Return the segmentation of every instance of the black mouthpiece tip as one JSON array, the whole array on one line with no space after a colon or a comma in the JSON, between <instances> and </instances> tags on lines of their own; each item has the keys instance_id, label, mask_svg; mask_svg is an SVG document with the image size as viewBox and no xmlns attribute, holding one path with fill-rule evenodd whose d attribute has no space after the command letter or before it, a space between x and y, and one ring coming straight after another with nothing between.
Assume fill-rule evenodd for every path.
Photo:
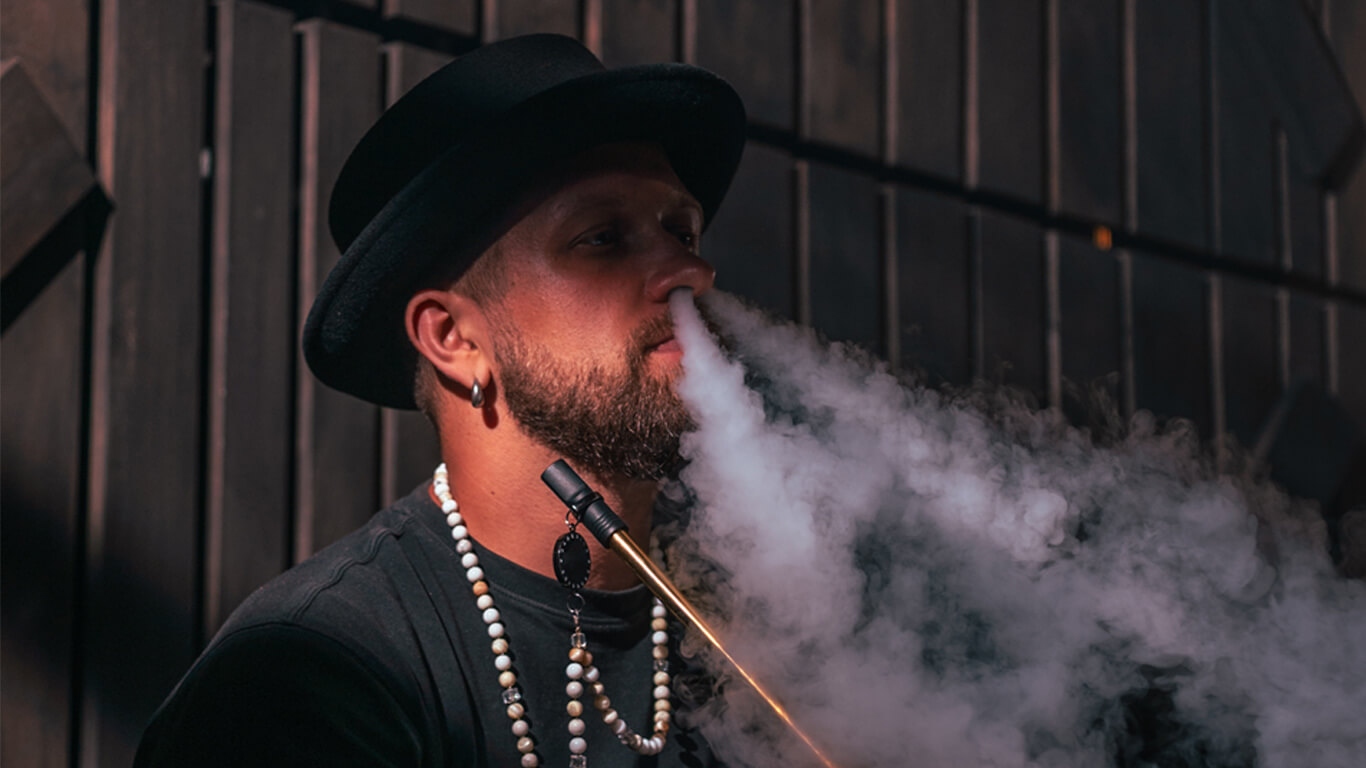
<instances>
[{"instance_id":1,"label":"black mouthpiece tip","mask_svg":"<svg viewBox=\"0 0 1366 768\"><path fill-rule=\"evenodd\" d=\"M563 460L557 460L542 473L542 480L566 505L577 520L582 524L606 547L615 532L627 530L627 526L595 491L589 487L575 471Z\"/></svg>"}]
</instances>

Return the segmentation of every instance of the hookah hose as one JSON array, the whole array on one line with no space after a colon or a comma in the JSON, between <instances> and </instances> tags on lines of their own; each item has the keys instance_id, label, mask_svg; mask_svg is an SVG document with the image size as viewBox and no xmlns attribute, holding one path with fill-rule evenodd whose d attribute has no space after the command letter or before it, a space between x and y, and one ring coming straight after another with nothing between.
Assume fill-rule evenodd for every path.
<instances>
[{"instance_id":1,"label":"hookah hose","mask_svg":"<svg viewBox=\"0 0 1366 768\"><path fill-rule=\"evenodd\" d=\"M744 668L731 656L715 633L665 574L631 538L626 525L597 492L593 491L563 460L558 460L542 473L542 480L567 506L571 514L594 535L601 544L621 557L671 612L700 632L815 755L826 768L838 768L796 724L783 706Z\"/></svg>"}]
</instances>

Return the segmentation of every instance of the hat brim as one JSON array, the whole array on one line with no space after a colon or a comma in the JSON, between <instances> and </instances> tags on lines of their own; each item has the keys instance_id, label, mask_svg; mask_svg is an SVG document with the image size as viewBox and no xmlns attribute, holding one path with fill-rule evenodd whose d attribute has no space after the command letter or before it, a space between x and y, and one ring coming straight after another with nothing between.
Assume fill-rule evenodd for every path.
<instances>
[{"instance_id":1,"label":"hat brim","mask_svg":"<svg viewBox=\"0 0 1366 768\"><path fill-rule=\"evenodd\" d=\"M409 298L439 266L443 274L464 271L502 232L497 229L503 215L536 176L556 162L601 144L646 140L660 143L682 183L704 208L704 223L710 223L736 170L744 144L745 114L739 97L725 81L700 68L679 64L659 64L602 71L567 81L527 99L467 134L397 193L351 243L320 288L304 327L302 353L317 378L331 387L384 406L414 410L413 383L417 355L407 337L402 316Z\"/></svg>"}]
</instances>

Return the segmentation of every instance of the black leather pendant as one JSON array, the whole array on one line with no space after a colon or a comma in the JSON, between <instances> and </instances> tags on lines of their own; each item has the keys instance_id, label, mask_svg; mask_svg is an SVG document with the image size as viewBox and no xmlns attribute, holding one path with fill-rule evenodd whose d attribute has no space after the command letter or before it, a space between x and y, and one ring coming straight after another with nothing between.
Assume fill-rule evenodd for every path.
<instances>
[{"instance_id":1,"label":"black leather pendant","mask_svg":"<svg viewBox=\"0 0 1366 768\"><path fill-rule=\"evenodd\" d=\"M569 531L558 538L555 544L553 559L554 570L559 583L567 589L576 591L583 588L588 580L591 568L591 557L589 549L583 537L574 531Z\"/></svg>"}]
</instances>

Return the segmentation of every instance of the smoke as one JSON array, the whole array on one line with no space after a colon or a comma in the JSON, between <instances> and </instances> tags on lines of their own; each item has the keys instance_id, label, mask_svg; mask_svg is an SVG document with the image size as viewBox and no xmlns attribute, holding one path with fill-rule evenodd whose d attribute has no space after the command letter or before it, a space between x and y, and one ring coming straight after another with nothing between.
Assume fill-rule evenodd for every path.
<instances>
[{"instance_id":1,"label":"smoke","mask_svg":"<svg viewBox=\"0 0 1366 768\"><path fill-rule=\"evenodd\" d=\"M675 579L715 621L731 652L783 701L796 721L843 768L867 766L1360 766L1366 760L1366 585L1334 577L1312 510L1295 506L1275 489L1211 472L1188 430L1157 430L1138 418L1129 435L1104 448L1058 419L990 396L952 397L904 384L851 348L819 342L809 331L769 320L724 294L711 293L704 305L726 341L720 348L686 295L673 297L676 333L686 352L679 390L699 424L682 445L688 463L669 495L688 509L665 554ZM697 637L689 635L683 650L704 659L715 691L692 718L722 757L735 766L815 766L815 759Z\"/></svg>"}]
</instances>

